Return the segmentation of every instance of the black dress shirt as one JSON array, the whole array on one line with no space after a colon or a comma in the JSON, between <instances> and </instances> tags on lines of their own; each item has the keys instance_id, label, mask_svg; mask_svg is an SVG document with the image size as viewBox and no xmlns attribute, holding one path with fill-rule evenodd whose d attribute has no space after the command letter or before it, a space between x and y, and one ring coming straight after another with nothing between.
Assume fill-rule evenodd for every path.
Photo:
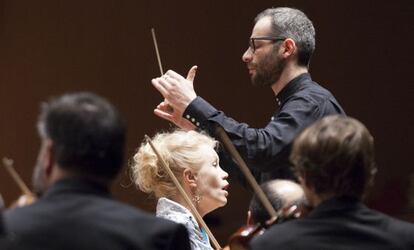
<instances>
[{"instance_id":1,"label":"black dress shirt","mask_svg":"<svg viewBox=\"0 0 414 250\"><path fill-rule=\"evenodd\" d=\"M270 121L264 128L251 128L248 124L238 122L227 116L200 97L192 101L183 114L184 118L190 121L199 128L207 131L209 134L214 135L215 124L222 126L227 133L239 152L253 172L261 182L277 178L286 178L293 179L294 177L290 168L289 157L292 143L299 132L314 122L325 116L335 114L345 114L342 108L330 92L313 81L307 72L298 76L289 82L277 96L276 100L280 106L280 110L275 112ZM235 171L227 166L234 166L227 156L220 154L223 167L230 172Z\"/></svg>"}]
</instances>

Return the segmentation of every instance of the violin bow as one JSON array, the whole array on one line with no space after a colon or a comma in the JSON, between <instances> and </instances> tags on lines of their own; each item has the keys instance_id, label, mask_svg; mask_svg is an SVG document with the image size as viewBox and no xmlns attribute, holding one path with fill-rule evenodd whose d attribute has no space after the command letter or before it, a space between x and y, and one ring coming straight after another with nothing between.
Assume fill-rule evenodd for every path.
<instances>
[{"instance_id":1,"label":"violin bow","mask_svg":"<svg viewBox=\"0 0 414 250\"><path fill-rule=\"evenodd\" d=\"M24 182L15 169L13 165L13 160L6 157L3 157L2 161L4 166L9 173L17 184L21 190L24 194L30 196L34 196L33 194Z\"/></svg>"},{"instance_id":2,"label":"violin bow","mask_svg":"<svg viewBox=\"0 0 414 250\"><path fill-rule=\"evenodd\" d=\"M242 172L262 203L264 207L271 217L278 217L278 214L263 191L260 187L253 175L233 144L225 131L221 126L217 124L215 131L216 136L220 139L226 149L233 158L236 161Z\"/></svg>"},{"instance_id":3,"label":"violin bow","mask_svg":"<svg viewBox=\"0 0 414 250\"><path fill-rule=\"evenodd\" d=\"M198 222L207 233L212 242L216 249L222 249L218 242L206 224L189 197L188 196L172 171L161 156L152 142L152 141L149 136L145 135L145 138L151 147L153 151L156 155L161 164L169 176L172 180L179 191L181 195L182 195L191 211L194 215L196 218Z\"/></svg>"}]
</instances>

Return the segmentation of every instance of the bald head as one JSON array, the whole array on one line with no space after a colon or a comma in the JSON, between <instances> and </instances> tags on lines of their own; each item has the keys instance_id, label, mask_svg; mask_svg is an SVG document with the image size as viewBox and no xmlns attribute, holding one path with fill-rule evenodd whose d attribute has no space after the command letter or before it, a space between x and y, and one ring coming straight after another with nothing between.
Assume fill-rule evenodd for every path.
<instances>
[{"instance_id":1,"label":"bald head","mask_svg":"<svg viewBox=\"0 0 414 250\"><path fill-rule=\"evenodd\" d=\"M275 194L276 195L280 197L282 201L282 207L290 206L291 205L297 203L295 202L304 198L304 192L300 185L292 181L288 180L275 180L269 182L269 191L274 190Z\"/></svg>"},{"instance_id":2,"label":"bald head","mask_svg":"<svg viewBox=\"0 0 414 250\"><path fill-rule=\"evenodd\" d=\"M293 181L277 179L261 184L261 187L266 195L270 201L275 210L278 211L284 208L294 205L302 206L306 202L304 192L301 186ZM270 219L270 216L256 195L254 195L249 207L251 214L251 218L253 223L263 223L269 219Z\"/></svg>"}]
</instances>

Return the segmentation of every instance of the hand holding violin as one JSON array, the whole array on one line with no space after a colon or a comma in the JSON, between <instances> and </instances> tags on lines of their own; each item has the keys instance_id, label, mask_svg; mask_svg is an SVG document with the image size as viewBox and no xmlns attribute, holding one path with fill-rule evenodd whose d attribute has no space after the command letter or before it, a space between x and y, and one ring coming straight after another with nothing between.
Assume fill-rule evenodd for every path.
<instances>
[{"instance_id":1,"label":"hand holding violin","mask_svg":"<svg viewBox=\"0 0 414 250\"><path fill-rule=\"evenodd\" d=\"M253 238L262 234L269 228L274 225L288 220L302 217L304 213L300 207L296 205L293 205L288 207L284 208L278 212L277 216L271 218L263 224L258 223L254 225L247 225L242 227L235 233L230 237L229 244L229 250L247 250L249 243Z\"/></svg>"}]
</instances>

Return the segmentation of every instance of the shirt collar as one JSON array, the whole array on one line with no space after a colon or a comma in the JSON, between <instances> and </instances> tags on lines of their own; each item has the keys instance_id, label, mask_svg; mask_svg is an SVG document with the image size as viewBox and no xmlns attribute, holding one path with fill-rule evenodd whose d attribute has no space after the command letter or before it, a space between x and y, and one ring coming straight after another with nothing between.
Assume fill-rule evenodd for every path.
<instances>
[{"instance_id":1,"label":"shirt collar","mask_svg":"<svg viewBox=\"0 0 414 250\"><path fill-rule=\"evenodd\" d=\"M304 81L311 81L311 77L309 73L303 73L293 79L289 82L287 84L276 96L276 99L279 105L283 104L288 98L299 90L302 86Z\"/></svg>"}]
</instances>

